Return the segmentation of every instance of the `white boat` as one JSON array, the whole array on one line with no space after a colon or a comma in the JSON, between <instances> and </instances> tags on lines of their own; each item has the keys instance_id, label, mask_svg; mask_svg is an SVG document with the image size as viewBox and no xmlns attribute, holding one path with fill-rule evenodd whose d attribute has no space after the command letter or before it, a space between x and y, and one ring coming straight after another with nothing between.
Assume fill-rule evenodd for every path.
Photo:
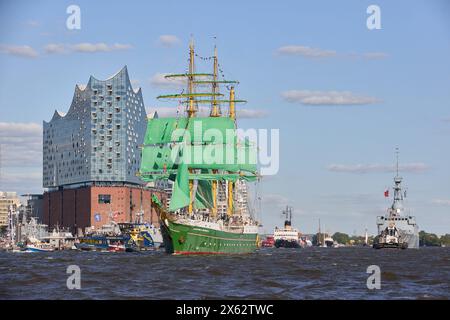
<instances>
[{"instance_id":1,"label":"white boat","mask_svg":"<svg viewBox=\"0 0 450 320\"><path fill-rule=\"evenodd\" d=\"M280 228L276 227L273 235L275 243L274 244L276 248L282 247L289 248L300 248L300 233L297 229L293 228L291 224L292 216L292 208L287 205L286 210L283 210L283 215L286 215L286 219L284 224L284 228Z\"/></svg>"},{"instance_id":2,"label":"white boat","mask_svg":"<svg viewBox=\"0 0 450 320\"><path fill-rule=\"evenodd\" d=\"M51 252L55 251L55 247L49 244L50 243L40 242L35 242L37 243L25 245L25 248L21 251L28 252Z\"/></svg>"}]
</instances>

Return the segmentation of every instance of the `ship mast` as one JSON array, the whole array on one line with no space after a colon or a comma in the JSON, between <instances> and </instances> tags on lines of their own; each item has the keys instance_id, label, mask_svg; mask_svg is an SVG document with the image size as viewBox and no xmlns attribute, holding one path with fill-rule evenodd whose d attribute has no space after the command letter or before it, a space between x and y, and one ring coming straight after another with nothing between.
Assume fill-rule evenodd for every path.
<instances>
[{"instance_id":1,"label":"ship mast","mask_svg":"<svg viewBox=\"0 0 450 320\"><path fill-rule=\"evenodd\" d=\"M188 110L188 118L195 117L194 96L193 97L194 91L193 81L194 79L194 56L195 56L194 49L194 42L192 38L189 47L189 65L188 88L188 92L189 96L188 97L189 101ZM193 209L193 180L189 179L189 197L190 199L188 209L188 213L192 215ZM189 172L192 172L192 169L189 169Z\"/></svg>"},{"instance_id":2,"label":"ship mast","mask_svg":"<svg viewBox=\"0 0 450 320\"><path fill-rule=\"evenodd\" d=\"M195 69L194 60L194 55L195 57L194 48L194 42L192 38L189 47L189 56L188 87L188 108L187 112L189 118L194 117L196 112L194 104L194 87L193 83L194 79L194 67Z\"/></svg>"},{"instance_id":3,"label":"ship mast","mask_svg":"<svg viewBox=\"0 0 450 320\"><path fill-rule=\"evenodd\" d=\"M234 98L235 100L235 95L234 86L231 86L230 90L229 101L229 117L235 122L235 126L236 126L235 107ZM232 181L228 181L228 200L227 213L230 217L233 213L233 198L234 198L233 194L234 184Z\"/></svg>"},{"instance_id":4,"label":"ship mast","mask_svg":"<svg viewBox=\"0 0 450 320\"><path fill-rule=\"evenodd\" d=\"M393 203L391 209L391 213L395 216L400 214L403 209L403 196L401 184L402 180L402 178L399 174L399 151L397 147L396 150L396 175L394 178L394 182L395 184L393 190L394 188L394 198Z\"/></svg>"},{"instance_id":5,"label":"ship mast","mask_svg":"<svg viewBox=\"0 0 450 320\"><path fill-rule=\"evenodd\" d=\"M212 103L210 116L213 117L219 117L220 115L218 108L216 97L215 95L216 95L218 88L217 81L218 61L217 52L217 48L215 45L214 50L214 58L213 69L212 92ZM212 184L212 188L213 204L212 213L213 217L217 217L217 201L218 185L218 181L213 179ZM213 173L217 173L217 170L213 170Z\"/></svg>"},{"instance_id":6,"label":"ship mast","mask_svg":"<svg viewBox=\"0 0 450 320\"><path fill-rule=\"evenodd\" d=\"M212 92L212 108L210 116L213 117L217 117L221 116L220 108L219 107L216 98L216 94L218 91L218 84L217 80L218 76L218 61L217 48L215 45L214 50L214 54L213 61L214 59L213 67L213 71Z\"/></svg>"}]
</instances>

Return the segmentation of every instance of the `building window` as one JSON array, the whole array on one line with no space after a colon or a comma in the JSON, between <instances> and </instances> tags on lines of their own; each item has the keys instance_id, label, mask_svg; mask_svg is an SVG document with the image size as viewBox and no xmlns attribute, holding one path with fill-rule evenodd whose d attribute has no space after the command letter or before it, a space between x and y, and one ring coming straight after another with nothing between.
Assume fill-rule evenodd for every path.
<instances>
[{"instance_id":1,"label":"building window","mask_svg":"<svg viewBox=\"0 0 450 320\"><path fill-rule=\"evenodd\" d=\"M110 204L111 202L111 195L107 194L99 194L98 197L98 203L101 204Z\"/></svg>"}]
</instances>

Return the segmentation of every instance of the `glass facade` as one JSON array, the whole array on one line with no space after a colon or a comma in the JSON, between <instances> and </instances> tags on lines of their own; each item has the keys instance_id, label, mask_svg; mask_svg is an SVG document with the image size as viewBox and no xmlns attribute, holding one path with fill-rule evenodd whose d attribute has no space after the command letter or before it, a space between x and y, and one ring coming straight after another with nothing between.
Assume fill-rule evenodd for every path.
<instances>
[{"instance_id":1,"label":"glass facade","mask_svg":"<svg viewBox=\"0 0 450 320\"><path fill-rule=\"evenodd\" d=\"M140 148L145 134L147 119L141 89L134 90L131 85L126 66L116 74L107 80L99 80L91 76L87 85L83 87L77 85L69 112L65 115L56 111L50 122L44 122L43 142L43 186L48 189L65 185L92 182L118 182L141 183L136 174L140 165Z\"/></svg>"}]
</instances>

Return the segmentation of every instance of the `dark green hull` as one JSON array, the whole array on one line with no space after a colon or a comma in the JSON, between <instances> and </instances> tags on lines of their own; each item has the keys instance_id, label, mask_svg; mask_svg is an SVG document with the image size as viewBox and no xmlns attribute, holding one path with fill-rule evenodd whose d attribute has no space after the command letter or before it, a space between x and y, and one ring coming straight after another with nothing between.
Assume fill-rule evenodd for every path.
<instances>
[{"instance_id":1,"label":"dark green hull","mask_svg":"<svg viewBox=\"0 0 450 320\"><path fill-rule=\"evenodd\" d=\"M236 254L251 253L255 251L257 247L257 233L245 234L222 231L201 227L187 225L165 220L169 224L162 223L161 228L164 240L164 245L168 253L173 254Z\"/></svg>"}]
</instances>

